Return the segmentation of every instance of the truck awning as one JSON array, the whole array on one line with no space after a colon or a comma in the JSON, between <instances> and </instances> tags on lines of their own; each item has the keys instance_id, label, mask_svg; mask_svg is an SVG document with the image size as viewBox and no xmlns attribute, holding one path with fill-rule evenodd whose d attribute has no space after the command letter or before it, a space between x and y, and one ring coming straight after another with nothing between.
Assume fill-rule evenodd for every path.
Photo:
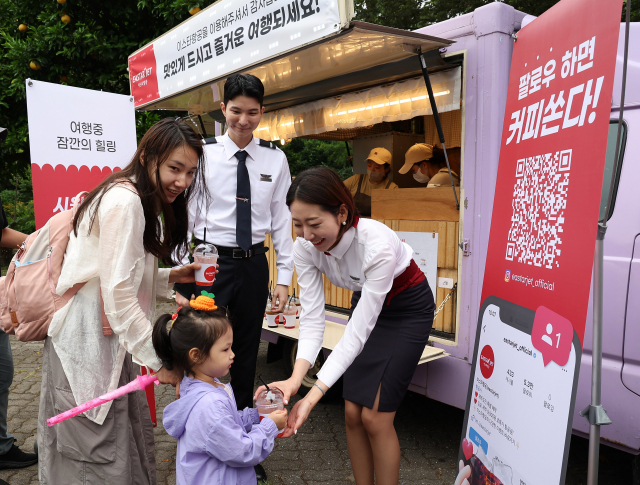
<instances>
[{"instance_id":1,"label":"truck awning","mask_svg":"<svg viewBox=\"0 0 640 485\"><path fill-rule=\"evenodd\" d=\"M431 69L450 68L441 57L438 49L451 45L452 41L413 32L356 21L351 21L346 28L336 34L264 62L259 62L238 72L253 74L261 80L265 87L265 107L267 112L404 79L421 74L417 54L420 49ZM219 78L213 78L192 89L156 100L142 107L143 110L164 110L187 111L195 115L203 115L205 125L216 119L222 120L220 109L224 83L229 75Z\"/></svg>"}]
</instances>

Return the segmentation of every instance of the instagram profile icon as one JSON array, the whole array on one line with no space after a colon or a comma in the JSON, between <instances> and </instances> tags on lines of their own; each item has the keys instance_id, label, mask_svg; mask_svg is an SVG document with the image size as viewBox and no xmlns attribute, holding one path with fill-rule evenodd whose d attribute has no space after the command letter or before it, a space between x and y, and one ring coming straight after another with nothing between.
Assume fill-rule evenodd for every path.
<instances>
[{"instance_id":1,"label":"instagram profile icon","mask_svg":"<svg viewBox=\"0 0 640 485\"><path fill-rule=\"evenodd\" d=\"M505 282L510 282L511 272L508 268L505 273Z\"/></svg>"}]
</instances>

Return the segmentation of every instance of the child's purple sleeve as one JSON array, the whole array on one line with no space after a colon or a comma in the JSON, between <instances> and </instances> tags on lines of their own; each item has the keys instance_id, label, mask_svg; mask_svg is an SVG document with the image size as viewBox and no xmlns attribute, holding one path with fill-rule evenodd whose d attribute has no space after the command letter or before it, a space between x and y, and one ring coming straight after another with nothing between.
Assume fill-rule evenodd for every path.
<instances>
[{"instance_id":1,"label":"child's purple sleeve","mask_svg":"<svg viewBox=\"0 0 640 485\"><path fill-rule=\"evenodd\" d=\"M211 456L232 467L239 467L254 466L265 460L274 447L274 440L278 433L277 425L271 420L267 418L252 427L251 431L247 431L235 421L234 416L230 413L219 413L215 422L208 432L206 446L206 452Z\"/></svg>"},{"instance_id":2,"label":"child's purple sleeve","mask_svg":"<svg viewBox=\"0 0 640 485\"><path fill-rule=\"evenodd\" d=\"M258 410L254 408L247 407L240 411L237 411L239 416L243 423L244 427L247 432L251 431L253 424L257 424L260 422Z\"/></svg>"}]
</instances>

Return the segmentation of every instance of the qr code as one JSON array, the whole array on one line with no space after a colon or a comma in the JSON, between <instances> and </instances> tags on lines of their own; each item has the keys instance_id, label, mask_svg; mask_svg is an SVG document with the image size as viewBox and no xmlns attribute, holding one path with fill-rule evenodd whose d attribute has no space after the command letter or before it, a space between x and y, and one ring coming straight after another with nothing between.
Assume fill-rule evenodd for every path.
<instances>
[{"instance_id":1,"label":"qr code","mask_svg":"<svg viewBox=\"0 0 640 485\"><path fill-rule=\"evenodd\" d=\"M561 253L564 213L566 209L572 150L565 150L559 152L539 155L518 160L516 166L516 180L513 193L511 227L508 234L506 260L547 268L559 267L558 257Z\"/></svg>"}]
</instances>

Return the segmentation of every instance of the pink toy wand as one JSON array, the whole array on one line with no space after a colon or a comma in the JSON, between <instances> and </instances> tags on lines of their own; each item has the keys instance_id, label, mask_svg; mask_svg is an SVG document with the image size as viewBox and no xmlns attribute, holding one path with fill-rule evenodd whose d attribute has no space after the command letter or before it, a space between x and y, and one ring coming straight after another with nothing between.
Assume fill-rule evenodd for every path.
<instances>
[{"instance_id":1,"label":"pink toy wand","mask_svg":"<svg viewBox=\"0 0 640 485\"><path fill-rule=\"evenodd\" d=\"M158 378L154 375L137 376L136 379L125 385L90 401L69 410L58 415L48 419L47 423L49 427L108 402L126 394L139 390L143 390L152 383L159 384Z\"/></svg>"}]
</instances>

